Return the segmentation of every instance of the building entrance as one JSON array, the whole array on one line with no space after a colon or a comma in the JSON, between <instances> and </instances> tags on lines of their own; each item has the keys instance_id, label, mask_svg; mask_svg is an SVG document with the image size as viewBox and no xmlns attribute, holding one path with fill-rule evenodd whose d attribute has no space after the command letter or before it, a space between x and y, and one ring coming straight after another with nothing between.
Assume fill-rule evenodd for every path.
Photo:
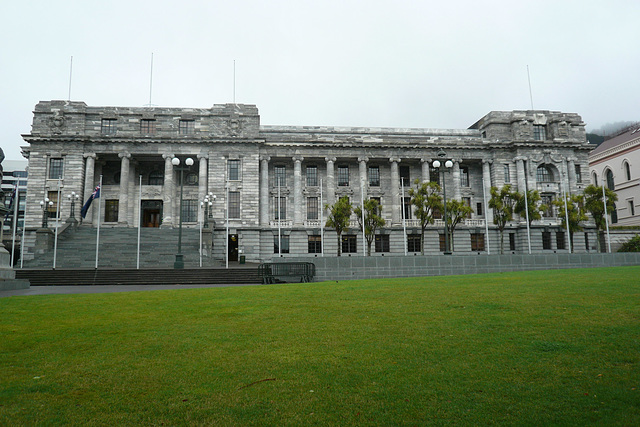
<instances>
[{"instance_id":1,"label":"building entrance","mask_svg":"<svg viewBox=\"0 0 640 427\"><path fill-rule=\"evenodd\" d=\"M238 261L238 235L236 234L229 234L228 237L228 260L231 261Z\"/></svg>"},{"instance_id":2,"label":"building entrance","mask_svg":"<svg viewBox=\"0 0 640 427\"><path fill-rule=\"evenodd\" d=\"M142 216L142 227L159 227L161 223L163 202L160 200L142 200L141 204Z\"/></svg>"}]
</instances>

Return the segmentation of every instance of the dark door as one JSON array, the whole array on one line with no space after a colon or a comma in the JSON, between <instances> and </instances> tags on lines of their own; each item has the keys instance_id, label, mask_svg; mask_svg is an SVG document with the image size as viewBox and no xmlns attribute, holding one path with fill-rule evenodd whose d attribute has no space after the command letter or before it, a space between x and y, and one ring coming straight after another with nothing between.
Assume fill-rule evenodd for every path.
<instances>
[{"instance_id":1,"label":"dark door","mask_svg":"<svg viewBox=\"0 0 640 427\"><path fill-rule=\"evenodd\" d=\"M159 227L161 223L162 213L162 201L156 200L143 200L141 205L142 213L142 227Z\"/></svg>"},{"instance_id":2,"label":"dark door","mask_svg":"<svg viewBox=\"0 0 640 427\"><path fill-rule=\"evenodd\" d=\"M231 234L229 235L228 236L228 260L231 261L238 261L238 235L236 234Z\"/></svg>"}]
</instances>

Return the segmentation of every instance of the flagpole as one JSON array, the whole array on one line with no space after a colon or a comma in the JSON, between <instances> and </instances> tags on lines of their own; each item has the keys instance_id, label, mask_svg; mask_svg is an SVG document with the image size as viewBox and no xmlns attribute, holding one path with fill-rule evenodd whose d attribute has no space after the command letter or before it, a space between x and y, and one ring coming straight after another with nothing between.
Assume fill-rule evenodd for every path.
<instances>
[{"instance_id":1,"label":"flagpole","mask_svg":"<svg viewBox=\"0 0 640 427\"><path fill-rule=\"evenodd\" d=\"M605 188L604 179L603 181L602 189L603 197L604 217L606 228L608 247L608 252L611 253L611 244L609 230L608 216L605 192Z\"/></svg>"},{"instance_id":2,"label":"flagpole","mask_svg":"<svg viewBox=\"0 0 640 427\"><path fill-rule=\"evenodd\" d=\"M323 190L322 188L323 182L321 177L320 182L320 219L321 251L321 255L323 258L324 254L324 218L323 214L324 210L323 199Z\"/></svg>"},{"instance_id":3,"label":"flagpole","mask_svg":"<svg viewBox=\"0 0 640 427\"><path fill-rule=\"evenodd\" d=\"M19 181L17 181L15 185L14 192L14 214L12 223L12 241L11 262L11 266L13 269L14 262L15 242L16 238L17 226L18 208L19 202L19 187L18 185Z\"/></svg>"},{"instance_id":4,"label":"flagpole","mask_svg":"<svg viewBox=\"0 0 640 427\"><path fill-rule=\"evenodd\" d=\"M54 270L56 268L57 252L58 231L59 227L60 206L61 204L61 182L58 178L58 184L56 214L56 225L54 241L53 267Z\"/></svg>"},{"instance_id":5,"label":"flagpole","mask_svg":"<svg viewBox=\"0 0 640 427\"><path fill-rule=\"evenodd\" d=\"M571 247L570 231L569 222L568 210L567 201L567 195L566 188L564 180L564 176L562 181L563 187L564 198L565 214L566 225L567 235L567 239L569 251L570 254L572 252Z\"/></svg>"},{"instance_id":6,"label":"flagpole","mask_svg":"<svg viewBox=\"0 0 640 427\"><path fill-rule=\"evenodd\" d=\"M20 266L21 270L23 268L24 250L25 234L26 226L26 222L23 218L23 228L21 242ZM27 212L27 208L26 204L27 200L26 195L26 190L25 192L25 206L24 210L25 214Z\"/></svg>"},{"instance_id":7,"label":"flagpole","mask_svg":"<svg viewBox=\"0 0 640 427\"><path fill-rule=\"evenodd\" d=\"M280 182L278 177L277 176L278 182L278 219L277 217L278 223L278 255L281 256L281 216L282 218L281 209L281 205L280 186Z\"/></svg>"},{"instance_id":8,"label":"flagpole","mask_svg":"<svg viewBox=\"0 0 640 427\"><path fill-rule=\"evenodd\" d=\"M142 210L142 204L141 206L142 198L142 175L139 175L139 211L138 222L137 245L137 264L136 268L139 269L140 267L140 250L141 232Z\"/></svg>"},{"instance_id":9,"label":"flagpole","mask_svg":"<svg viewBox=\"0 0 640 427\"><path fill-rule=\"evenodd\" d=\"M406 228L406 219L404 201L405 203L404 194L404 179L401 178L401 187L402 193L401 208L402 216L404 239L404 253L406 257L408 253L407 235ZM446 217L445 220L446 222ZM423 241L422 244L424 243Z\"/></svg>"},{"instance_id":10,"label":"flagpole","mask_svg":"<svg viewBox=\"0 0 640 427\"><path fill-rule=\"evenodd\" d=\"M226 186L226 241L226 257L225 255L226 261L226 267L228 270L229 266L229 184L228 177L227 175Z\"/></svg>"},{"instance_id":11,"label":"flagpole","mask_svg":"<svg viewBox=\"0 0 640 427\"><path fill-rule=\"evenodd\" d=\"M95 268L96 269L98 268L99 252L100 227L101 202L102 197L98 197L99 201L98 202L97 226L96 245ZM102 181L103 177L104 176L100 175L99 186L99 190L101 193Z\"/></svg>"},{"instance_id":12,"label":"flagpole","mask_svg":"<svg viewBox=\"0 0 640 427\"><path fill-rule=\"evenodd\" d=\"M365 227L364 196L364 180L361 180L361 210L362 224L363 240L362 238L363 244L363 256L367 256L366 249L366 240L365 231L366 227Z\"/></svg>"},{"instance_id":13,"label":"flagpole","mask_svg":"<svg viewBox=\"0 0 640 427\"><path fill-rule=\"evenodd\" d=\"M485 225L486 243L487 253L489 256L490 252L489 237L488 216L488 206L486 198L486 190L484 177L482 178L483 192L483 199L485 210L484 209L485 215Z\"/></svg>"}]
</instances>

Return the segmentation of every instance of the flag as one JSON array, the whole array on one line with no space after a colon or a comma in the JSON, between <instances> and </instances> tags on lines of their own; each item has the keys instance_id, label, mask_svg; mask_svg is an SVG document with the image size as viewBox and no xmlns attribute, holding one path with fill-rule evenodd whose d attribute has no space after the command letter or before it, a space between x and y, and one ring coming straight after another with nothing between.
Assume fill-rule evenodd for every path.
<instances>
[{"instance_id":1,"label":"flag","mask_svg":"<svg viewBox=\"0 0 640 427\"><path fill-rule=\"evenodd\" d=\"M81 215L83 219L85 218L88 210L93 200L100 197L100 186L98 185L83 206L81 210Z\"/></svg>"}]
</instances>

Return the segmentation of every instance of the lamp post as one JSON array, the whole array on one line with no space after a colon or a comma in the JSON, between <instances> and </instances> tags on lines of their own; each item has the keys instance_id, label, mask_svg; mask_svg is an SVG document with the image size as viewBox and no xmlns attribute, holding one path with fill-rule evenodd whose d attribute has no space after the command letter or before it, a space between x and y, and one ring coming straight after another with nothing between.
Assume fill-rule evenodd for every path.
<instances>
[{"instance_id":1,"label":"lamp post","mask_svg":"<svg viewBox=\"0 0 640 427\"><path fill-rule=\"evenodd\" d=\"M78 223L77 222L75 218L75 202L79 200L79 195L72 191L71 193L67 195L67 198L70 202L70 216L67 222L76 223Z\"/></svg>"},{"instance_id":2,"label":"lamp post","mask_svg":"<svg viewBox=\"0 0 640 427\"><path fill-rule=\"evenodd\" d=\"M201 203L201 208L204 208L204 228L208 228L209 219L212 218L212 209L213 203L216 199L216 195L211 192L209 192Z\"/></svg>"},{"instance_id":3,"label":"lamp post","mask_svg":"<svg viewBox=\"0 0 640 427\"><path fill-rule=\"evenodd\" d=\"M437 154L438 158L442 159L443 165L440 160L436 160L433 162L433 166L439 169L440 172L442 164L446 169L442 171L442 177L444 205L444 217L445 239L445 248L444 255L451 255L451 251L449 249L449 234L448 227L447 212L446 183L445 176L444 172L449 169L453 166L453 162L450 160L444 160L447 156L445 152L441 149Z\"/></svg>"},{"instance_id":4,"label":"lamp post","mask_svg":"<svg viewBox=\"0 0 640 427\"><path fill-rule=\"evenodd\" d=\"M194 162L192 158L187 158L184 163L185 163L186 167L178 167L180 164L180 158L174 157L171 162L174 167L176 167L176 170L180 171L180 207L178 245L178 250L174 264L174 269L184 269L184 262L183 255L181 251L182 229L183 198L184 176L184 171L187 170L188 171Z\"/></svg>"},{"instance_id":5,"label":"lamp post","mask_svg":"<svg viewBox=\"0 0 640 427\"><path fill-rule=\"evenodd\" d=\"M48 199L50 198L45 197L44 200L40 201L40 205L42 209L43 213L42 220L42 228L48 228L48 209L53 206L53 202Z\"/></svg>"}]
</instances>

